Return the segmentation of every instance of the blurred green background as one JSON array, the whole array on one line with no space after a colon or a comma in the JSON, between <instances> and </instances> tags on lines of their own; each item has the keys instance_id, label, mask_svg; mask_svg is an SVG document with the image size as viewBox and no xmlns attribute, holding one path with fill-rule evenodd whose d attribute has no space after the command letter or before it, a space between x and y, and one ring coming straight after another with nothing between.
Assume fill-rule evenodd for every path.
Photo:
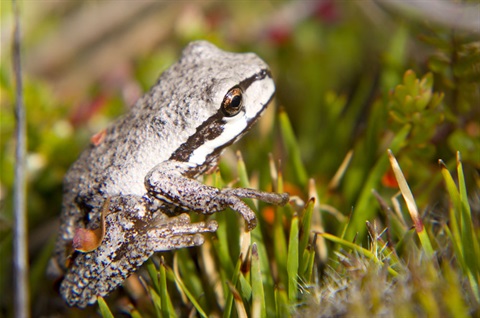
<instances>
[{"instance_id":1,"label":"blurred green background","mask_svg":"<svg viewBox=\"0 0 480 318\"><path fill-rule=\"evenodd\" d=\"M365 220L383 219L381 209L371 190L388 199L399 192L386 159L386 150L391 147L408 181L422 216L432 222L445 223L448 207L437 159L442 159L450 169L454 169L456 152L460 150L477 233L480 208L480 41L480 22L463 19L444 19L431 13L442 12L432 0L430 10L404 8L389 1L346 1L320 0L315 1L45 1L21 1L22 56L28 143L27 169L28 181L28 219L32 306L34 316L68 312L55 295L53 284L44 277L45 268L51 251L61 208L62 178L69 166L89 142L90 137L127 110L156 80L159 74L177 59L182 48L193 39L206 39L226 50L238 52L255 52L270 65L278 88L274 104L255 129L225 155L224 166L234 166L233 151L240 148L249 172L268 176L268 153L281 162L286 190L305 201L309 198L308 178L315 179L325 232L367 243ZM11 57L13 16L10 2L1 0L1 15L0 128L0 210L0 316L12 314L11 246L12 242L12 194L14 155L14 85ZM284 141L277 114L280 109L289 119L296 139L294 148ZM331 182L350 151L353 156L337 181ZM480 11L478 2L462 2L471 12ZM233 172L225 168L226 181L236 178ZM345 218L352 214L350 222L345 231Z\"/></svg>"}]
</instances>

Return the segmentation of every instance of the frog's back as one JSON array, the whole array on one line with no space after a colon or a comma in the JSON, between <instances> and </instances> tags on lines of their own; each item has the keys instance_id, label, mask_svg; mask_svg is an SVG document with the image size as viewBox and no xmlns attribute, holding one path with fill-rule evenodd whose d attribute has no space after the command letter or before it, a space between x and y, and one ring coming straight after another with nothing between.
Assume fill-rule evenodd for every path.
<instances>
[{"instance_id":1,"label":"frog's back","mask_svg":"<svg viewBox=\"0 0 480 318\"><path fill-rule=\"evenodd\" d=\"M239 78L244 78L268 67L257 55L250 53L231 53L220 50L208 42L200 41L191 43L183 52L181 59L164 72L149 92L136 103L128 114L107 129L103 141L96 145L91 145L74 164L67 174L65 180L65 190L77 194L95 192L108 196L120 194L128 194L145 195L144 176L156 165L170 158L177 149L196 133L199 127L217 113L225 92L237 83Z\"/></svg>"}]
</instances>

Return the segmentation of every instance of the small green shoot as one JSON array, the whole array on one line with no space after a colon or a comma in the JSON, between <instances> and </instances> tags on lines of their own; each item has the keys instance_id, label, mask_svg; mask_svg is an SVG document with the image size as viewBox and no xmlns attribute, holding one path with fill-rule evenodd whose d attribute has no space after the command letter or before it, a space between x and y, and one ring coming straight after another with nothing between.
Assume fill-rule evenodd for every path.
<instances>
[{"instance_id":1,"label":"small green shoot","mask_svg":"<svg viewBox=\"0 0 480 318\"><path fill-rule=\"evenodd\" d=\"M114 318L114 317L103 297L99 296L98 295L97 300L101 315L104 318Z\"/></svg>"}]
</instances>

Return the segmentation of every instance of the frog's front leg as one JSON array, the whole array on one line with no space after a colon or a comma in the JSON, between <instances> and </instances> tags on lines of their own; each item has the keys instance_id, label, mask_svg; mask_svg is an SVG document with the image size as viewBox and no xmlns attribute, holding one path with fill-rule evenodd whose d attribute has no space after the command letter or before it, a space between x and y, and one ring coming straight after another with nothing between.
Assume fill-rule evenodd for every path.
<instances>
[{"instance_id":1,"label":"frog's front leg","mask_svg":"<svg viewBox=\"0 0 480 318\"><path fill-rule=\"evenodd\" d=\"M76 251L72 257L72 262L60 286L60 292L70 306L84 307L95 302L98 296L105 296L137 269L155 252L201 245L205 241L200 233L216 231L218 226L215 221L207 222L191 223L188 215L184 214L174 217L169 217L162 212L162 207L155 212L149 211L149 202L144 198L136 196L117 196L109 198L109 203L102 213L108 213L104 216L105 224L105 233L101 244L93 251L84 253Z\"/></svg>"},{"instance_id":2,"label":"frog's front leg","mask_svg":"<svg viewBox=\"0 0 480 318\"><path fill-rule=\"evenodd\" d=\"M271 204L280 205L285 205L289 199L289 195L286 193L278 194L243 188L227 189L219 189L205 185L198 181L187 177L192 169L187 163L170 160L158 165L149 172L145 179L145 185L149 193L155 197L163 201L178 207L184 210L189 210L204 214L212 214L224 210L228 207L242 215L246 222L248 230L252 230L256 225L256 217L254 212L240 198L247 198L258 199Z\"/></svg>"}]
</instances>

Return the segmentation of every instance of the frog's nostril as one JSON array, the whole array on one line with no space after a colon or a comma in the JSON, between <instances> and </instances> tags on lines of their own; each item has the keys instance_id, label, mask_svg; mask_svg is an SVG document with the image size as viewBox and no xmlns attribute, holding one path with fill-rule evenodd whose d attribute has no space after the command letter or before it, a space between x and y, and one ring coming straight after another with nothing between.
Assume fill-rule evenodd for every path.
<instances>
[{"instance_id":1,"label":"frog's nostril","mask_svg":"<svg viewBox=\"0 0 480 318\"><path fill-rule=\"evenodd\" d=\"M271 77L271 73L270 70L266 69L262 69L257 75L256 79L259 80L261 80L267 77Z\"/></svg>"}]
</instances>

